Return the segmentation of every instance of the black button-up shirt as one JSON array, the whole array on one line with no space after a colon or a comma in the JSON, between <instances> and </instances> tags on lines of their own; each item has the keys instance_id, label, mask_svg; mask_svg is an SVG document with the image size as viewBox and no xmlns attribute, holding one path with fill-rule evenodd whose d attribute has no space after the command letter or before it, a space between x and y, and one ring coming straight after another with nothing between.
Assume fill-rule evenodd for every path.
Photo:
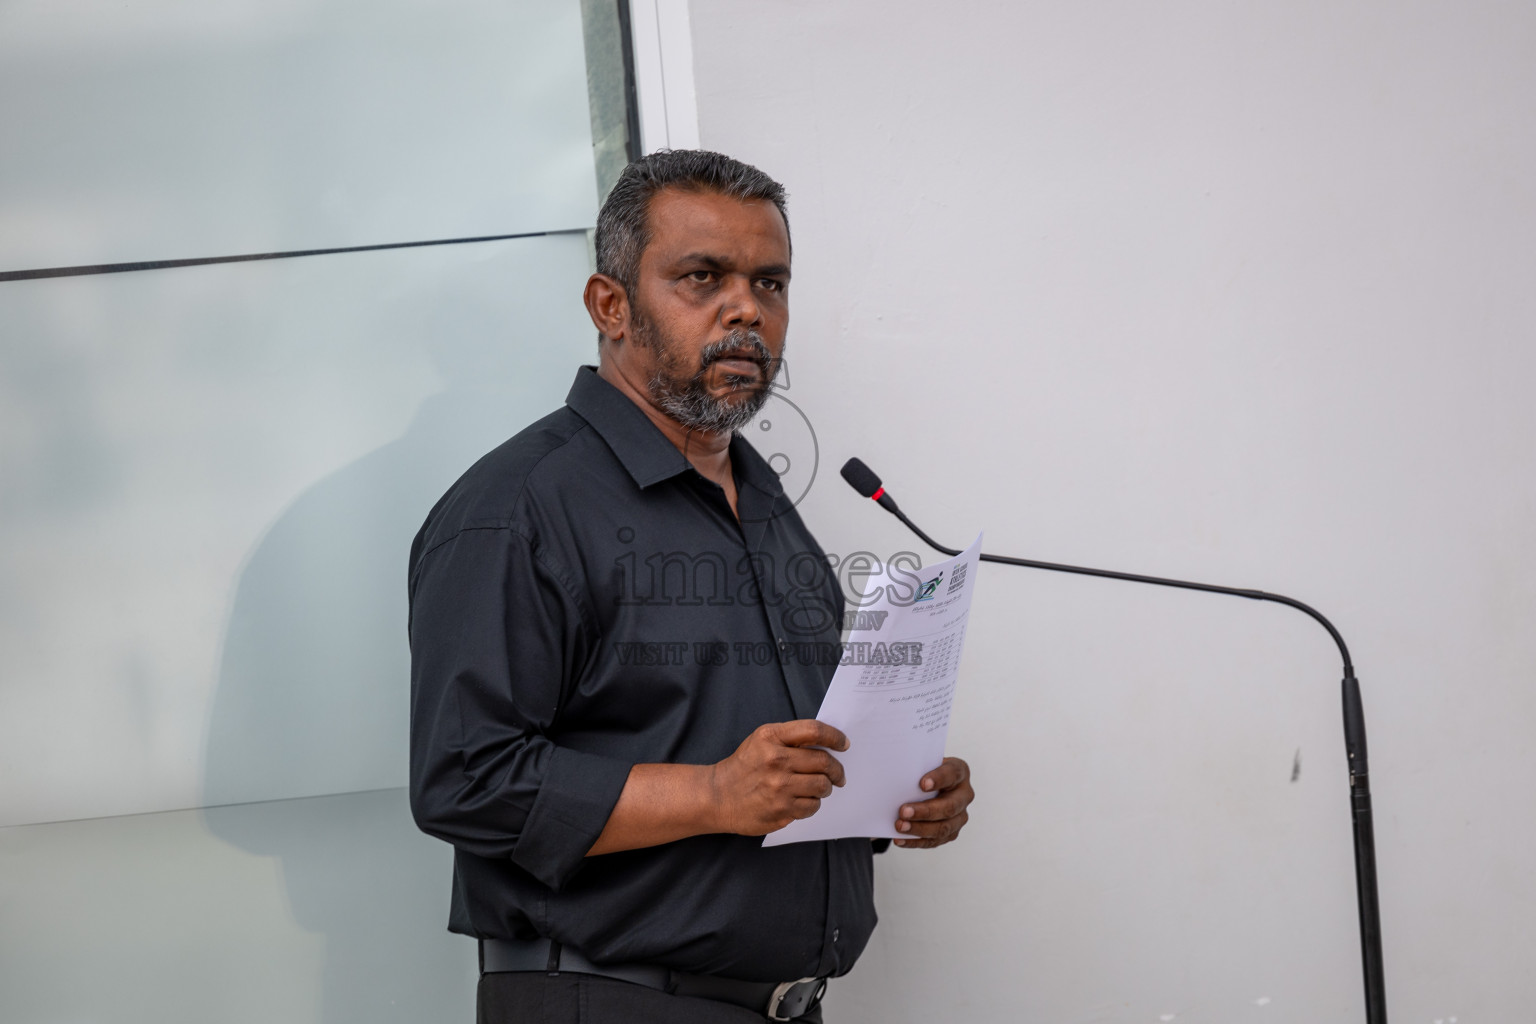
<instances>
[{"instance_id":1,"label":"black button-up shirt","mask_svg":"<svg viewBox=\"0 0 1536 1024\"><path fill-rule=\"evenodd\" d=\"M730 443L739 521L719 486L701 475L630 399L583 366L562 408L524 430L475 464L434 507L412 546L410 568L412 680L410 799L419 827L456 847L450 929L477 937L553 937L598 962L657 964L688 972L770 981L846 973L874 930L871 842L862 838L762 848L760 838L718 834L588 858L635 763L712 763L726 757L760 724L815 716L835 666L844 602L825 558L763 458L737 435Z\"/></svg>"}]
</instances>

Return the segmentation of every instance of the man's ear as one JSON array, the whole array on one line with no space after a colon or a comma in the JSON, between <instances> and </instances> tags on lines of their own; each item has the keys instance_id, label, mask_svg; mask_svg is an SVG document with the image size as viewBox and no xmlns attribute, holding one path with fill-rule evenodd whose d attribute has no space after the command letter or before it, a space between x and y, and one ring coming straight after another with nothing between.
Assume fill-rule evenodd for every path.
<instances>
[{"instance_id":1,"label":"man's ear","mask_svg":"<svg viewBox=\"0 0 1536 1024\"><path fill-rule=\"evenodd\" d=\"M594 325L603 336L611 341L622 341L628 336L630 310L628 298L624 287L619 281L605 274L595 273L589 278L584 291L584 302Z\"/></svg>"}]
</instances>

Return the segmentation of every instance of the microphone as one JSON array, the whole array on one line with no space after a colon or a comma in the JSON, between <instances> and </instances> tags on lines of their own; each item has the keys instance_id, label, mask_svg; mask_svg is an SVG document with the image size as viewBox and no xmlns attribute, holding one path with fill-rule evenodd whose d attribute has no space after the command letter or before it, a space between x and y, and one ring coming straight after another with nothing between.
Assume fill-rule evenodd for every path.
<instances>
[{"instance_id":1,"label":"microphone","mask_svg":"<svg viewBox=\"0 0 1536 1024\"><path fill-rule=\"evenodd\" d=\"M981 553L980 561L1230 595L1287 605L1308 615L1324 627L1337 645L1343 664L1342 690L1344 727L1349 776L1367 1024L1386 1024L1385 995L1378 892L1364 716L1359 686L1346 643L1334 625L1318 611L1297 600L1271 592L1223 586ZM840 473L862 496L871 498L896 517L929 546L951 557L961 552L937 543L910 520L886 491L878 475L857 457L848 459Z\"/></svg>"},{"instance_id":2,"label":"microphone","mask_svg":"<svg viewBox=\"0 0 1536 1024\"><path fill-rule=\"evenodd\" d=\"M886 493L879 477L861 460L855 457L845 463L840 472L845 480L864 497L873 499L888 511L906 521L893 499ZM951 556L959 552L947 551Z\"/></svg>"}]
</instances>

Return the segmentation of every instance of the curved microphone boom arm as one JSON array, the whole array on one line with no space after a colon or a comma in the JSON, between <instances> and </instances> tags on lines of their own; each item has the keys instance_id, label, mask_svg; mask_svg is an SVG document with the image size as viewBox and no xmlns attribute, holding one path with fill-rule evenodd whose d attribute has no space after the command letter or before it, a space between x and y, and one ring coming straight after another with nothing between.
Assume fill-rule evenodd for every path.
<instances>
[{"instance_id":1,"label":"curved microphone boom arm","mask_svg":"<svg viewBox=\"0 0 1536 1024\"><path fill-rule=\"evenodd\" d=\"M1367 1024L1387 1024L1378 893L1364 713L1359 686L1347 645L1337 628L1317 610L1298 600L1270 592L1134 574L982 553L981 561L1235 596L1286 605L1305 613L1321 625L1335 642L1343 662L1342 698L1345 740L1348 763ZM850 458L841 471L843 478L863 496L874 500L903 523L927 545L951 557L961 551L939 544L908 518L884 488L878 476L857 458Z\"/></svg>"}]
</instances>

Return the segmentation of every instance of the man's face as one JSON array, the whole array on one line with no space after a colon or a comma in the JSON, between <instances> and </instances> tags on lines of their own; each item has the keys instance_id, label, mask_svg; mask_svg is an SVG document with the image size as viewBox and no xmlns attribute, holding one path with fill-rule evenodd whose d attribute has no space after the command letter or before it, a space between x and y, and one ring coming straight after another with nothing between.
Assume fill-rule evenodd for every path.
<instances>
[{"instance_id":1,"label":"man's face","mask_svg":"<svg viewBox=\"0 0 1536 1024\"><path fill-rule=\"evenodd\" d=\"M789 244L787 228L772 202L743 201L709 192L697 193L668 189L654 196L647 211L650 242L641 256L634 292L630 297L630 338L647 374L650 397L666 414L688 428L724 434L749 422L768 398L768 389L780 366L788 324Z\"/></svg>"}]
</instances>

